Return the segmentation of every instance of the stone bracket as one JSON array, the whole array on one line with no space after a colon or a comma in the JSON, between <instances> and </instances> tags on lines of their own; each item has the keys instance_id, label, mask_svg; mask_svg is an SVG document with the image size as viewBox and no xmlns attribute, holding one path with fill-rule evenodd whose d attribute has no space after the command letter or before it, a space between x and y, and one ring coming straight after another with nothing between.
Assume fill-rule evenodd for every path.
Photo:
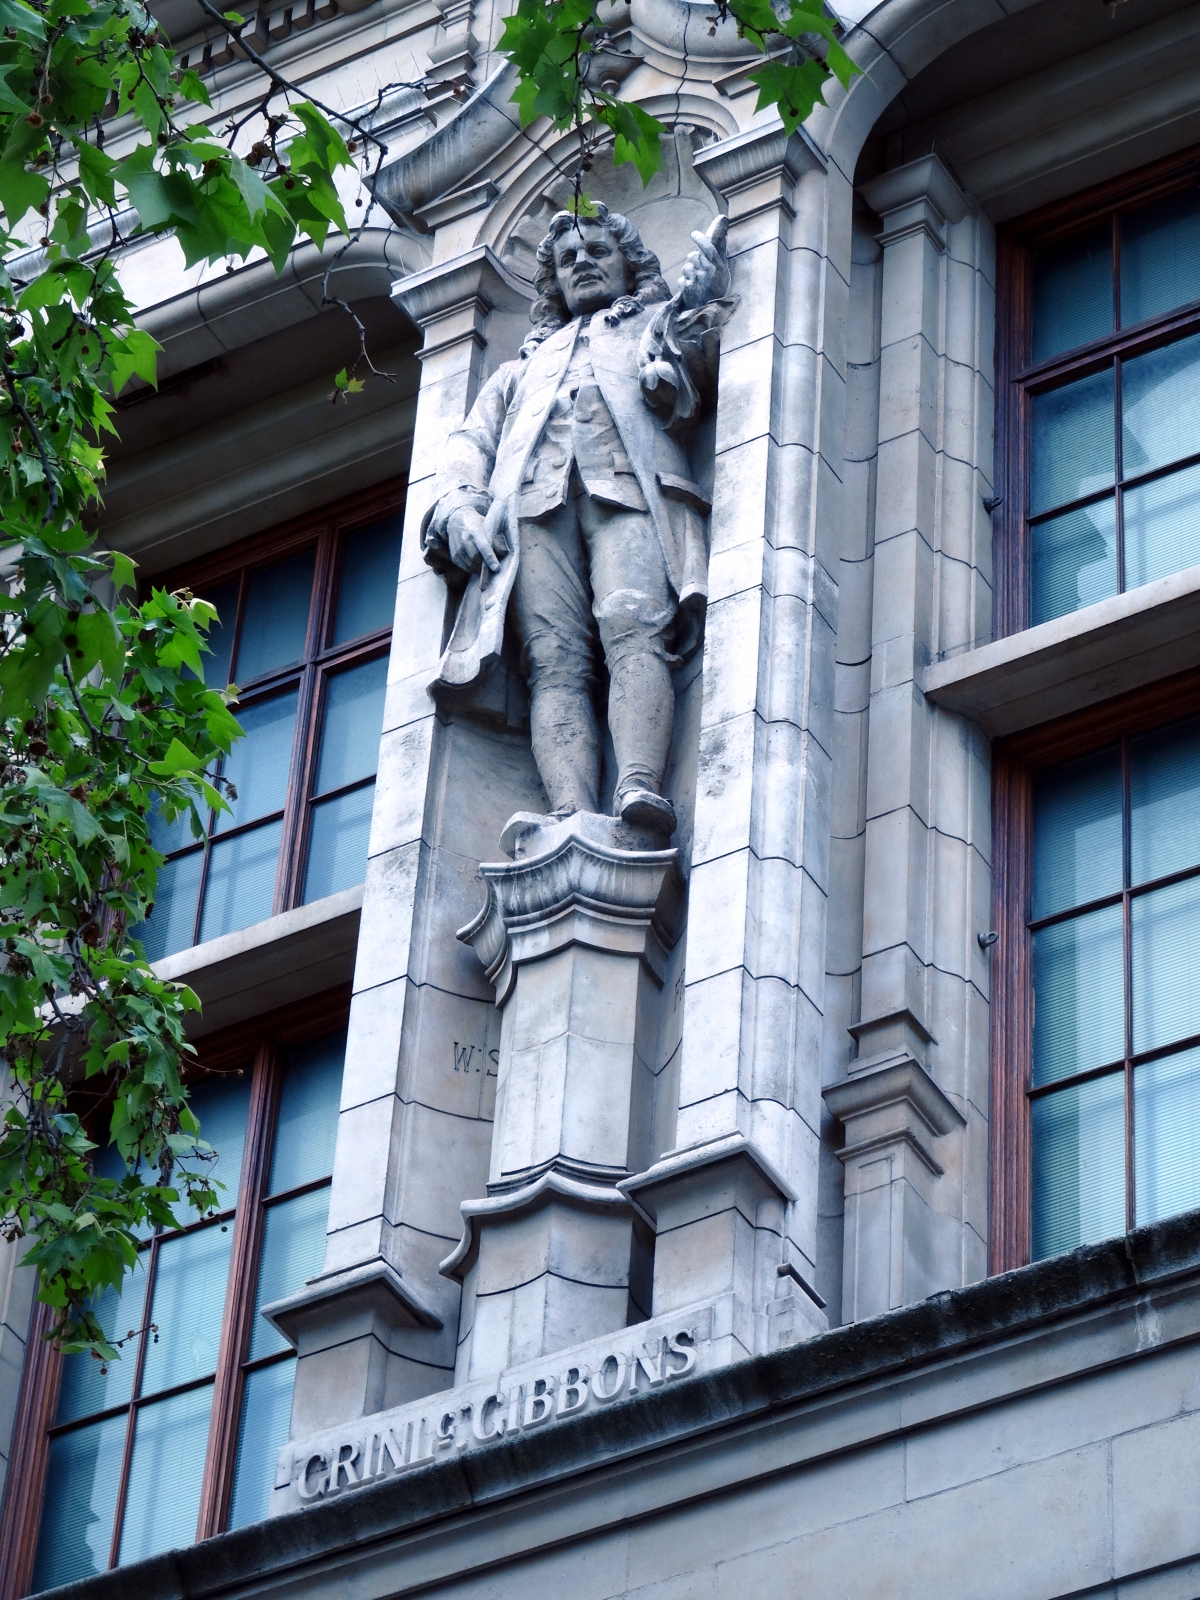
<instances>
[{"instance_id":1,"label":"stone bracket","mask_svg":"<svg viewBox=\"0 0 1200 1600\"><path fill-rule=\"evenodd\" d=\"M884 226L877 238L884 248L908 236L924 233L941 254L946 250L946 225L958 222L966 215L968 203L960 188L937 156L932 154L882 174L862 185L862 193L871 207L883 220Z\"/></svg>"},{"instance_id":2,"label":"stone bracket","mask_svg":"<svg viewBox=\"0 0 1200 1600\"><path fill-rule=\"evenodd\" d=\"M849 1063L848 1070L852 1075L892 1062L905 1055L927 1068L926 1046L938 1044L936 1039L915 1012L906 1006L865 1019L848 1027L847 1031L856 1042L858 1056Z\"/></svg>"},{"instance_id":3,"label":"stone bracket","mask_svg":"<svg viewBox=\"0 0 1200 1600\"><path fill-rule=\"evenodd\" d=\"M684 881L677 850L630 851L603 845L573 826L553 848L539 855L509 863L485 863L479 868L487 887L487 899L480 913L456 934L459 940L474 947L496 992L496 1005L502 1008L512 994L519 965L553 955L573 944L638 957L661 989L668 955L682 933L685 899Z\"/></svg>"},{"instance_id":4,"label":"stone bracket","mask_svg":"<svg viewBox=\"0 0 1200 1600\"><path fill-rule=\"evenodd\" d=\"M656 1220L656 1204L653 1198L654 1192L721 1162L742 1158L749 1161L786 1202L794 1202L798 1197L794 1189L754 1142L741 1134L733 1134L686 1150L668 1153L646 1171L618 1181L616 1186L623 1194L636 1199L649 1217Z\"/></svg>"},{"instance_id":5,"label":"stone bracket","mask_svg":"<svg viewBox=\"0 0 1200 1600\"><path fill-rule=\"evenodd\" d=\"M556 1197L582 1209L625 1213L634 1212L649 1222L645 1212L616 1188L581 1182L551 1168L533 1182L513 1191L481 1199L464 1201L461 1206L465 1229L458 1245L439 1265L439 1273L462 1283L478 1255L482 1223L496 1219L530 1211Z\"/></svg>"},{"instance_id":6,"label":"stone bracket","mask_svg":"<svg viewBox=\"0 0 1200 1600\"><path fill-rule=\"evenodd\" d=\"M523 310L530 304L531 291L505 267L489 246L483 245L445 262L427 268L393 282L391 296L410 318L426 331L426 347L422 354L428 355L431 349L430 336L438 321L464 306L473 306L483 313L493 310Z\"/></svg>"},{"instance_id":7,"label":"stone bracket","mask_svg":"<svg viewBox=\"0 0 1200 1600\"><path fill-rule=\"evenodd\" d=\"M823 1098L831 1114L844 1125L846 1140L838 1154L843 1164L899 1141L910 1146L933 1175L941 1177L943 1169L933 1153L935 1139L965 1125L965 1119L917 1060L902 1058L856 1074L844 1082L823 1089Z\"/></svg>"},{"instance_id":8,"label":"stone bracket","mask_svg":"<svg viewBox=\"0 0 1200 1600\"><path fill-rule=\"evenodd\" d=\"M422 1328L436 1330L443 1326L442 1319L391 1265L380 1258L357 1267L312 1279L301 1290L262 1307L262 1314L293 1348L299 1349L310 1324L321 1324L382 1323L385 1328Z\"/></svg>"}]
</instances>

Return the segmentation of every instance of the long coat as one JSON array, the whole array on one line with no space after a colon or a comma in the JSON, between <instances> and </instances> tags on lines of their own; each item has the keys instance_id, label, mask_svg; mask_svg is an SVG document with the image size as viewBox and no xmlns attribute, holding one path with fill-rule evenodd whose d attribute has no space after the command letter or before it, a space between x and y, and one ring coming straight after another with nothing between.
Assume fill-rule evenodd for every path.
<instances>
[{"instance_id":1,"label":"long coat","mask_svg":"<svg viewBox=\"0 0 1200 1600\"><path fill-rule=\"evenodd\" d=\"M641 489L659 543L669 584L682 610L702 614L707 592L707 499L691 477L684 444L703 398L714 393L720 328L736 307L736 298L727 298L684 312L676 300L619 317L615 312L593 314L589 330L590 356L595 379ZM487 675L498 658L504 617L519 561L518 502L532 452L537 448L550 410L574 350L582 321L577 318L543 340L527 358L503 364L484 386L464 424L451 435L421 529L426 560L443 572L450 568L445 523L455 509L467 504L484 513L493 502L504 501L514 508L505 532L511 548L498 574L483 573L471 579L431 691L458 694Z\"/></svg>"}]
</instances>

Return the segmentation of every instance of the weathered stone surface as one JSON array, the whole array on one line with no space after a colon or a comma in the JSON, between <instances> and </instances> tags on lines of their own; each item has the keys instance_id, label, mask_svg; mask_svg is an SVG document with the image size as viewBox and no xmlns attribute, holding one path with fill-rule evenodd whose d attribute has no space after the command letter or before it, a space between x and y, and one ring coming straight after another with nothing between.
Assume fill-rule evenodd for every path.
<instances>
[{"instance_id":1,"label":"weathered stone surface","mask_svg":"<svg viewBox=\"0 0 1200 1600\"><path fill-rule=\"evenodd\" d=\"M66 1600L189 1600L295 1592L315 1596L396 1596L437 1584L445 1594L569 1592L625 1600L646 1594L740 1594L751 1580L787 1590L813 1574L854 1600L884 1592L949 1600L968 1591L1010 1599L1067 1594L1080 1572L1103 1593L1186 1593L1200 1568L1195 1529L1172 1519L1173 1491L1154 1494L1167 1460L1189 1460L1200 1417L1189 1363L1200 1328L1200 1212L1087 1248L724 1369L682 1376L553 1423L339 1493L310 1508L55 1591ZM1180 1576L1178 1590L1141 1589L1166 1560ZM1110 1447L1120 1496L1109 1497L1106 1461Z\"/></svg>"}]
</instances>

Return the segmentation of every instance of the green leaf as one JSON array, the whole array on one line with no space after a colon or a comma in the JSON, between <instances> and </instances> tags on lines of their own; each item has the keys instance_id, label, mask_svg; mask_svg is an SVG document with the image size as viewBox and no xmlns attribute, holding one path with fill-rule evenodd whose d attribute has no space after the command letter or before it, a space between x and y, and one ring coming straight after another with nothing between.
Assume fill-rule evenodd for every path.
<instances>
[{"instance_id":1,"label":"green leaf","mask_svg":"<svg viewBox=\"0 0 1200 1600\"><path fill-rule=\"evenodd\" d=\"M119 340L112 340L112 386L114 394L119 394L125 383L135 375L157 388L157 372L156 357L162 347L147 332L135 328L129 331Z\"/></svg>"},{"instance_id":2,"label":"green leaf","mask_svg":"<svg viewBox=\"0 0 1200 1600\"><path fill-rule=\"evenodd\" d=\"M48 180L37 173L27 170L22 159L0 159L0 206L3 210L12 228L30 211L35 211L48 198L50 187Z\"/></svg>"},{"instance_id":3,"label":"green leaf","mask_svg":"<svg viewBox=\"0 0 1200 1600\"><path fill-rule=\"evenodd\" d=\"M189 67L183 71L179 81L179 93L188 100L204 106L212 106L208 91L203 81L197 72Z\"/></svg>"},{"instance_id":4,"label":"green leaf","mask_svg":"<svg viewBox=\"0 0 1200 1600\"><path fill-rule=\"evenodd\" d=\"M749 80L757 84L760 91L756 109L761 111L775 105L789 137L805 121L816 105L824 103L823 90L829 76L819 61L808 60L798 67L773 62L746 74Z\"/></svg>"},{"instance_id":5,"label":"green leaf","mask_svg":"<svg viewBox=\"0 0 1200 1600\"><path fill-rule=\"evenodd\" d=\"M93 203L114 206L116 202L115 184L113 175L116 163L112 158L85 140L80 140L76 147L81 182L89 198Z\"/></svg>"},{"instance_id":6,"label":"green leaf","mask_svg":"<svg viewBox=\"0 0 1200 1600\"><path fill-rule=\"evenodd\" d=\"M187 771L193 771L204 765L204 759L189 749L177 738L172 738L164 758L158 761L151 761L147 763L148 770L156 775L171 776Z\"/></svg>"},{"instance_id":7,"label":"green leaf","mask_svg":"<svg viewBox=\"0 0 1200 1600\"><path fill-rule=\"evenodd\" d=\"M114 551L112 555L112 579L114 586L118 592L124 589L133 588L136 582L135 573L136 564L124 552Z\"/></svg>"},{"instance_id":8,"label":"green leaf","mask_svg":"<svg viewBox=\"0 0 1200 1600\"><path fill-rule=\"evenodd\" d=\"M70 293L68 283L61 266L48 269L34 279L22 293L17 303L19 310L26 312L59 303Z\"/></svg>"},{"instance_id":9,"label":"green leaf","mask_svg":"<svg viewBox=\"0 0 1200 1600\"><path fill-rule=\"evenodd\" d=\"M75 626L84 658L78 664L77 676L81 676L90 670L91 666L98 662L109 679L119 679L124 665L125 645L111 614L103 608L81 614Z\"/></svg>"},{"instance_id":10,"label":"green leaf","mask_svg":"<svg viewBox=\"0 0 1200 1600\"><path fill-rule=\"evenodd\" d=\"M608 125L615 135L613 160L616 165L629 161L635 165L644 187L663 165L661 138L666 131L664 125L648 114L638 105L626 102L613 102L596 108L597 118Z\"/></svg>"}]
</instances>

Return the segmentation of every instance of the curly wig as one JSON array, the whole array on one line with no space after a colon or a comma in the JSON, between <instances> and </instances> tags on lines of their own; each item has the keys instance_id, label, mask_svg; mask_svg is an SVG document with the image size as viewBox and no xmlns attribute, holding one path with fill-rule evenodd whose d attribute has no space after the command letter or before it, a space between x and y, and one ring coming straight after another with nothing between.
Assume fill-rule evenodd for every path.
<instances>
[{"instance_id":1,"label":"curly wig","mask_svg":"<svg viewBox=\"0 0 1200 1600\"><path fill-rule=\"evenodd\" d=\"M670 299L670 291L662 277L658 257L644 246L637 228L624 215L611 211L602 202L596 202L596 218L580 219L604 226L625 258L628 295L640 307ZM538 295L531 310L530 319L537 329L549 331L572 320L557 281L553 250L555 242L569 229L576 225L575 215L561 210L552 218L548 231L536 250L537 269L535 284Z\"/></svg>"}]
</instances>

